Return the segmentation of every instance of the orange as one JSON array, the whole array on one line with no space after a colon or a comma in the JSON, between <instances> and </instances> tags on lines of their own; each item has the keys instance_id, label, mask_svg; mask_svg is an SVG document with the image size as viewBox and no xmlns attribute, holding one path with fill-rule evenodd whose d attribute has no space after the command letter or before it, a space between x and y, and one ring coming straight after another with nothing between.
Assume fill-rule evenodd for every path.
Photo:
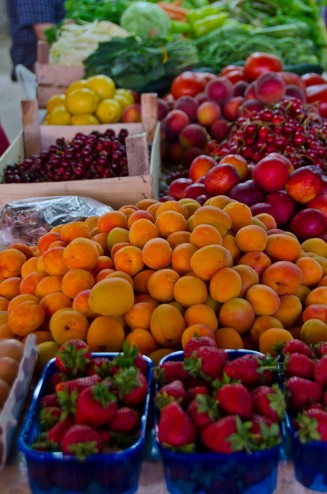
<instances>
[{"instance_id":1,"label":"orange","mask_svg":"<svg viewBox=\"0 0 327 494\"><path fill-rule=\"evenodd\" d=\"M174 298L174 286L176 282L180 277L178 273L174 270L169 268L163 268L165 269L158 270L152 274L148 281L148 292L153 298L159 302L171 302Z\"/></svg>"},{"instance_id":2,"label":"orange","mask_svg":"<svg viewBox=\"0 0 327 494\"><path fill-rule=\"evenodd\" d=\"M92 289L89 298L89 305L92 311L101 315L117 316L125 314L130 309L134 303L134 294L132 286L127 280L120 277L109 277L97 283Z\"/></svg>"},{"instance_id":3,"label":"orange","mask_svg":"<svg viewBox=\"0 0 327 494\"><path fill-rule=\"evenodd\" d=\"M106 316L101 315L95 318L90 325L87 334L87 338L86 340L92 351L118 352L122 350L123 343L125 339L125 332L122 323L118 317Z\"/></svg>"},{"instance_id":4,"label":"orange","mask_svg":"<svg viewBox=\"0 0 327 494\"><path fill-rule=\"evenodd\" d=\"M161 304L155 308L152 314L150 324L150 330L153 337L157 343L166 347L173 347L180 343L185 326L184 318L178 309L172 305L168 304Z\"/></svg>"}]
</instances>

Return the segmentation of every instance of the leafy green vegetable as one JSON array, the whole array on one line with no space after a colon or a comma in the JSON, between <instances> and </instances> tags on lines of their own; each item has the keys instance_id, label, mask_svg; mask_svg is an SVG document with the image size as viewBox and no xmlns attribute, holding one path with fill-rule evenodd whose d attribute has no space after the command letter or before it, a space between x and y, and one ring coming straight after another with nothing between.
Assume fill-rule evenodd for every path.
<instances>
[{"instance_id":1,"label":"leafy green vegetable","mask_svg":"<svg viewBox=\"0 0 327 494\"><path fill-rule=\"evenodd\" d=\"M170 27L170 20L167 14L158 5L142 1L138 1L131 4L122 15L120 23L122 27L131 33L142 37L165 36L169 33Z\"/></svg>"},{"instance_id":2,"label":"leafy green vegetable","mask_svg":"<svg viewBox=\"0 0 327 494\"><path fill-rule=\"evenodd\" d=\"M193 43L189 40L180 36L145 38L131 36L127 38L114 38L108 42L100 43L98 49L92 54L84 60L85 72L86 77L97 74L104 74L110 76L115 82L117 86L142 91L149 83L166 78L173 77L184 70L194 67L198 62L197 52Z\"/></svg>"},{"instance_id":3,"label":"leafy green vegetable","mask_svg":"<svg viewBox=\"0 0 327 494\"><path fill-rule=\"evenodd\" d=\"M65 0L66 18L78 21L82 21L91 22L95 20L107 20L119 24L121 16L133 0Z\"/></svg>"}]
</instances>

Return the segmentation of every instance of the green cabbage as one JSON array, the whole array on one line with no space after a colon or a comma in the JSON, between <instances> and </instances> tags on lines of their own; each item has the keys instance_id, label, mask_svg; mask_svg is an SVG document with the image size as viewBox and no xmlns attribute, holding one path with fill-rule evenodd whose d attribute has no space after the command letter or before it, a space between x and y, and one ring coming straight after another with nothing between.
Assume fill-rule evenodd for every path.
<instances>
[{"instance_id":1,"label":"green cabbage","mask_svg":"<svg viewBox=\"0 0 327 494\"><path fill-rule=\"evenodd\" d=\"M144 38L147 37L151 37L160 35L165 37L169 32L171 23L169 18L165 12L156 4L140 1L131 4L122 15L120 23L123 28L131 33Z\"/></svg>"}]
</instances>

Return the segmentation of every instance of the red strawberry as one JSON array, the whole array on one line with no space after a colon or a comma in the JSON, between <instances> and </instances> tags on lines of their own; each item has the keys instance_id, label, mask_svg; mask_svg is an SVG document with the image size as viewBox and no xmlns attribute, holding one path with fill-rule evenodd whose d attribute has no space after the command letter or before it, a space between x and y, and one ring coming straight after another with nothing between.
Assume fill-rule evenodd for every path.
<instances>
[{"instance_id":1,"label":"red strawberry","mask_svg":"<svg viewBox=\"0 0 327 494\"><path fill-rule=\"evenodd\" d=\"M273 447L280 443L282 439L280 429L277 423L272 422L270 419L265 416L254 414L253 415L251 420L252 424L250 431L251 435L252 448L255 450L259 450Z\"/></svg>"},{"instance_id":2,"label":"red strawberry","mask_svg":"<svg viewBox=\"0 0 327 494\"><path fill-rule=\"evenodd\" d=\"M275 361L271 361L268 357L261 357L255 354L246 354L234 360L230 361L225 365L224 372L232 379L241 381L241 383L247 386L256 386L261 383L270 384L272 381L272 377L271 370L267 369L267 367L277 370L277 364Z\"/></svg>"},{"instance_id":3,"label":"red strawberry","mask_svg":"<svg viewBox=\"0 0 327 494\"><path fill-rule=\"evenodd\" d=\"M77 378L73 380L69 381L61 382L56 385L56 392L64 390L72 391L76 389L78 393L82 391L84 389L97 383L101 382L101 378L99 375L95 374L94 375L83 377Z\"/></svg>"},{"instance_id":4,"label":"red strawberry","mask_svg":"<svg viewBox=\"0 0 327 494\"><path fill-rule=\"evenodd\" d=\"M192 376L196 377L198 376L204 379L213 378L217 377L221 374L227 359L227 354L224 350L207 346L205 347L201 347L196 350L191 358L184 359L184 367Z\"/></svg>"},{"instance_id":5,"label":"red strawberry","mask_svg":"<svg viewBox=\"0 0 327 494\"><path fill-rule=\"evenodd\" d=\"M192 357L193 353L199 349L197 348L204 347L202 346L217 348L217 345L214 339L208 336L203 336L199 337L195 337L188 341L184 349L184 359L187 358Z\"/></svg>"},{"instance_id":6,"label":"red strawberry","mask_svg":"<svg viewBox=\"0 0 327 494\"><path fill-rule=\"evenodd\" d=\"M198 394L207 395L209 394L209 392L206 386L202 385L197 385L186 390L186 394L184 400L185 404L188 405Z\"/></svg>"},{"instance_id":7,"label":"red strawberry","mask_svg":"<svg viewBox=\"0 0 327 494\"><path fill-rule=\"evenodd\" d=\"M286 406L283 394L277 385L274 385L271 387L263 385L253 390L251 394L252 401L253 407L253 411L258 414L262 415L268 418L274 422L278 422L281 421L285 414L285 410Z\"/></svg>"},{"instance_id":8,"label":"red strawberry","mask_svg":"<svg viewBox=\"0 0 327 494\"><path fill-rule=\"evenodd\" d=\"M113 359L112 364L112 373L115 374L119 369L124 368L136 367L140 369L142 373L146 374L147 370L147 363L143 356L139 354L136 346L131 347L126 340L123 345L122 353Z\"/></svg>"},{"instance_id":9,"label":"red strawberry","mask_svg":"<svg viewBox=\"0 0 327 494\"><path fill-rule=\"evenodd\" d=\"M252 405L251 396L249 391L244 385L240 384L224 384L217 392L217 397L220 409L226 414L235 415L239 415L242 420L246 420L250 418L252 413Z\"/></svg>"},{"instance_id":10,"label":"red strawberry","mask_svg":"<svg viewBox=\"0 0 327 494\"><path fill-rule=\"evenodd\" d=\"M89 376L94 374L98 374L101 378L105 378L109 376L111 376L111 371L112 365L109 359L108 359L104 357L96 357L91 360L87 370L87 375Z\"/></svg>"},{"instance_id":11,"label":"red strawberry","mask_svg":"<svg viewBox=\"0 0 327 494\"><path fill-rule=\"evenodd\" d=\"M304 407L316 402L320 402L322 395L322 386L318 383L302 378L295 376L288 379L286 383L287 387L288 401L290 406L293 411L300 411Z\"/></svg>"},{"instance_id":12,"label":"red strawberry","mask_svg":"<svg viewBox=\"0 0 327 494\"><path fill-rule=\"evenodd\" d=\"M40 425L42 431L47 431L51 429L57 422L59 422L61 414L61 408L57 407L49 406L50 407L45 407L41 408L39 416Z\"/></svg>"},{"instance_id":13,"label":"red strawberry","mask_svg":"<svg viewBox=\"0 0 327 494\"><path fill-rule=\"evenodd\" d=\"M185 397L186 393L184 385L181 380L176 380L168 384L167 384L160 388L155 397L155 402L158 408L161 409L165 406L171 401L177 401L180 403L182 403Z\"/></svg>"},{"instance_id":14,"label":"red strawberry","mask_svg":"<svg viewBox=\"0 0 327 494\"><path fill-rule=\"evenodd\" d=\"M310 346L301 340L297 339L292 339L287 342L284 347L281 354L285 355L289 354L298 353L305 355L310 358L314 358L314 353Z\"/></svg>"},{"instance_id":15,"label":"red strawberry","mask_svg":"<svg viewBox=\"0 0 327 494\"><path fill-rule=\"evenodd\" d=\"M66 433L71 427L73 424L74 426L75 421L73 417L68 417L60 421L53 426L48 432L46 438L48 443L49 442L58 445L60 444L62 439Z\"/></svg>"},{"instance_id":16,"label":"red strawberry","mask_svg":"<svg viewBox=\"0 0 327 494\"><path fill-rule=\"evenodd\" d=\"M310 441L327 441L327 412L323 410L315 408L310 408L312 409L307 410L298 418L298 422L299 428L298 432L300 439L303 443Z\"/></svg>"},{"instance_id":17,"label":"red strawberry","mask_svg":"<svg viewBox=\"0 0 327 494\"><path fill-rule=\"evenodd\" d=\"M91 351L88 345L82 340L77 339L75 340L69 340L64 343L60 348L57 353L55 363L58 371L75 376L82 372L85 372L87 367L91 360L92 356Z\"/></svg>"},{"instance_id":18,"label":"red strawberry","mask_svg":"<svg viewBox=\"0 0 327 494\"><path fill-rule=\"evenodd\" d=\"M59 405L59 403L58 398L56 393L51 393L53 394L49 394L42 397L40 401L40 407L58 407Z\"/></svg>"},{"instance_id":19,"label":"red strawberry","mask_svg":"<svg viewBox=\"0 0 327 494\"><path fill-rule=\"evenodd\" d=\"M81 460L85 459L88 455L98 453L102 450L102 442L100 434L96 431L90 427L86 425L73 425L66 433L61 442L61 449L64 454L75 454L77 458Z\"/></svg>"},{"instance_id":20,"label":"red strawberry","mask_svg":"<svg viewBox=\"0 0 327 494\"><path fill-rule=\"evenodd\" d=\"M315 349L315 352L318 358L320 358L327 353L327 342L320 342Z\"/></svg>"},{"instance_id":21,"label":"red strawberry","mask_svg":"<svg viewBox=\"0 0 327 494\"><path fill-rule=\"evenodd\" d=\"M137 406L141 404L145 398L148 390L148 383L146 378L142 372L134 366L129 368L123 368L118 371L115 375L113 379L114 383L117 387L119 395L120 400L126 405L131 406Z\"/></svg>"},{"instance_id":22,"label":"red strawberry","mask_svg":"<svg viewBox=\"0 0 327 494\"><path fill-rule=\"evenodd\" d=\"M318 383L325 387L327 386L327 355L323 355L320 360L317 361L315 366L314 373L314 380Z\"/></svg>"},{"instance_id":23,"label":"red strawberry","mask_svg":"<svg viewBox=\"0 0 327 494\"><path fill-rule=\"evenodd\" d=\"M268 417L257 414L254 413L251 418L252 425L250 431L250 432L254 434L261 434L261 429L262 423L266 425L267 426L271 426L274 422L270 419Z\"/></svg>"},{"instance_id":24,"label":"red strawberry","mask_svg":"<svg viewBox=\"0 0 327 494\"><path fill-rule=\"evenodd\" d=\"M159 369L158 374L159 382L162 384L169 383L175 380L180 380L184 382L189 378L188 372L184 369L184 365L183 361L167 361L162 364Z\"/></svg>"},{"instance_id":25,"label":"red strawberry","mask_svg":"<svg viewBox=\"0 0 327 494\"><path fill-rule=\"evenodd\" d=\"M110 391L109 383L103 382L84 389L80 394L77 401L76 412L76 424L85 424L95 428L105 425L116 413L118 408L116 396L112 393Z\"/></svg>"},{"instance_id":26,"label":"red strawberry","mask_svg":"<svg viewBox=\"0 0 327 494\"><path fill-rule=\"evenodd\" d=\"M207 426L212 423L219 418L219 414L217 401L211 397L207 395L203 394L198 394L190 403L187 409L187 413L191 419L193 423L197 429L201 429Z\"/></svg>"},{"instance_id":27,"label":"red strawberry","mask_svg":"<svg viewBox=\"0 0 327 494\"><path fill-rule=\"evenodd\" d=\"M161 444L176 447L183 447L191 444L195 441L196 435L196 430L190 418L177 402L173 402L164 407L161 412L158 427L158 439Z\"/></svg>"},{"instance_id":28,"label":"red strawberry","mask_svg":"<svg viewBox=\"0 0 327 494\"><path fill-rule=\"evenodd\" d=\"M121 407L114 416L109 422L109 428L115 431L120 432L129 432L133 431L139 427L139 416L136 410L132 408L128 407Z\"/></svg>"},{"instance_id":29,"label":"red strawberry","mask_svg":"<svg viewBox=\"0 0 327 494\"><path fill-rule=\"evenodd\" d=\"M285 358L285 373L287 377L296 376L302 377L308 379L312 379L314 374L315 366L314 361L306 355L298 353L290 353Z\"/></svg>"},{"instance_id":30,"label":"red strawberry","mask_svg":"<svg viewBox=\"0 0 327 494\"><path fill-rule=\"evenodd\" d=\"M234 415L230 415L220 419L201 430L201 439L203 444L211 451L222 453L230 453L247 449L247 433L246 429L242 423L240 418Z\"/></svg>"},{"instance_id":31,"label":"red strawberry","mask_svg":"<svg viewBox=\"0 0 327 494\"><path fill-rule=\"evenodd\" d=\"M60 372L55 372L50 378L48 387L49 391L55 391L57 384L68 381L69 380L69 376L67 374Z\"/></svg>"}]
</instances>

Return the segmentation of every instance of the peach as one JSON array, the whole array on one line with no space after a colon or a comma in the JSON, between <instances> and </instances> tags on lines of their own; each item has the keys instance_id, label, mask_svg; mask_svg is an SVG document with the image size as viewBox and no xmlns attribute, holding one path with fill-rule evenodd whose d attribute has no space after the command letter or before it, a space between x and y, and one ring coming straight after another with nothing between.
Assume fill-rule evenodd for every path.
<instances>
[{"instance_id":1,"label":"peach","mask_svg":"<svg viewBox=\"0 0 327 494\"><path fill-rule=\"evenodd\" d=\"M320 194L310 201L307 205L308 208L312 208L317 209L323 214L327 222L327 192L324 193Z\"/></svg>"},{"instance_id":2,"label":"peach","mask_svg":"<svg viewBox=\"0 0 327 494\"><path fill-rule=\"evenodd\" d=\"M257 98L261 101L265 103L270 103L275 102L280 99L284 96L286 90L286 86L284 81L281 76L274 72L266 72L261 74L256 81L256 92Z\"/></svg>"},{"instance_id":3,"label":"peach","mask_svg":"<svg viewBox=\"0 0 327 494\"><path fill-rule=\"evenodd\" d=\"M317 209L311 208L306 209L302 210L295 214L290 222L289 228L291 232L295 234L301 241L315 237L323 234L327 228L327 221L321 211Z\"/></svg>"},{"instance_id":4,"label":"peach","mask_svg":"<svg viewBox=\"0 0 327 494\"><path fill-rule=\"evenodd\" d=\"M198 105L199 107L199 102L194 98L190 96L182 96L182 97L178 99L175 105L175 109L178 109L183 111L188 115L189 119L190 122L194 122L196 120Z\"/></svg>"},{"instance_id":5,"label":"peach","mask_svg":"<svg viewBox=\"0 0 327 494\"><path fill-rule=\"evenodd\" d=\"M226 194L232 187L240 182L241 178L237 170L232 165L226 164L218 164L211 168L208 172L205 178L204 184L206 189L209 194L214 195Z\"/></svg>"},{"instance_id":6,"label":"peach","mask_svg":"<svg viewBox=\"0 0 327 494\"><path fill-rule=\"evenodd\" d=\"M276 221L278 226L282 226L288 223L295 211L295 204L293 200L286 191L282 190L268 194L267 193L266 199L267 203L271 205L273 209L272 215L273 215Z\"/></svg>"},{"instance_id":7,"label":"peach","mask_svg":"<svg viewBox=\"0 0 327 494\"><path fill-rule=\"evenodd\" d=\"M179 141L181 145L185 148L193 147L204 148L207 142L207 134L205 130L201 125L197 124L188 124L182 128L179 134ZM174 111L179 111L178 109Z\"/></svg>"},{"instance_id":8,"label":"peach","mask_svg":"<svg viewBox=\"0 0 327 494\"><path fill-rule=\"evenodd\" d=\"M189 169L189 175L191 179L193 182L197 181L200 177L204 177L207 173L213 166L217 165L217 161L213 158L209 156L202 154L197 157L193 160L191 165Z\"/></svg>"},{"instance_id":9,"label":"peach","mask_svg":"<svg viewBox=\"0 0 327 494\"><path fill-rule=\"evenodd\" d=\"M221 115L221 110L220 105L213 101L207 101L200 104L200 105L197 109L196 118L197 116L198 123L206 127L207 127L213 124L213 122L217 120Z\"/></svg>"},{"instance_id":10,"label":"peach","mask_svg":"<svg viewBox=\"0 0 327 494\"><path fill-rule=\"evenodd\" d=\"M233 95L234 97L241 96L243 97L248 86L248 83L245 81L244 80L240 80L234 84Z\"/></svg>"},{"instance_id":11,"label":"peach","mask_svg":"<svg viewBox=\"0 0 327 494\"><path fill-rule=\"evenodd\" d=\"M300 167L294 171L290 174L286 184L285 188L290 197L294 200L302 204L306 204L321 193L323 186L323 180L321 175L319 171L314 169L310 167Z\"/></svg>"},{"instance_id":12,"label":"peach","mask_svg":"<svg viewBox=\"0 0 327 494\"><path fill-rule=\"evenodd\" d=\"M202 102L208 101L208 98L205 92L201 92L194 96L195 101L199 104L204 103Z\"/></svg>"},{"instance_id":13,"label":"peach","mask_svg":"<svg viewBox=\"0 0 327 494\"><path fill-rule=\"evenodd\" d=\"M242 180L243 180L247 177L248 171L248 165L246 160L241 155L235 154L229 154L224 156L224 157L220 159L219 164L224 163L231 164L238 172Z\"/></svg>"},{"instance_id":14,"label":"peach","mask_svg":"<svg viewBox=\"0 0 327 494\"><path fill-rule=\"evenodd\" d=\"M279 190L284 188L288 179L288 167L286 163L283 159L273 158L268 156L259 161L255 166L252 176L254 183L260 186L264 191L268 193L275 192Z\"/></svg>"},{"instance_id":15,"label":"peach","mask_svg":"<svg viewBox=\"0 0 327 494\"><path fill-rule=\"evenodd\" d=\"M241 183L238 183L231 188L229 192L229 196L237 201L242 202L251 207L254 204L259 203L264 201L264 195L262 189L258 185L257 186L251 178Z\"/></svg>"},{"instance_id":16,"label":"peach","mask_svg":"<svg viewBox=\"0 0 327 494\"><path fill-rule=\"evenodd\" d=\"M233 93L233 84L225 77L219 77L221 78L214 79L208 83L205 89L205 92L209 100L214 101L220 104L224 104L232 97Z\"/></svg>"},{"instance_id":17,"label":"peach","mask_svg":"<svg viewBox=\"0 0 327 494\"><path fill-rule=\"evenodd\" d=\"M168 113L169 111L169 106L167 103L167 102L160 98L157 99L158 118L160 121L164 119Z\"/></svg>"},{"instance_id":18,"label":"peach","mask_svg":"<svg viewBox=\"0 0 327 494\"><path fill-rule=\"evenodd\" d=\"M164 152L164 160L169 164L176 164L176 165L180 163L181 159L184 149L178 141L169 144L166 148Z\"/></svg>"},{"instance_id":19,"label":"peach","mask_svg":"<svg viewBox=\"0 0 327 494\"><path fill-rule=\"evenodd\" d=\"M254 216L263 213L267 213L271 215L273 215L273 209L271 205L267 203L263 202L261 203L253 204L250 208L253 215Z\"/></svg>"},{"instance_id":20,"label":"peach","mask_svg":"<svg viewBox=\"0 0 327 494\"><path fill-rule=\"evenodd\" d=\"M188 125L189 123L189 117L184 111L176 109L178 110L171 110L167 115L164 120L167 129L170 133L174 135L178 135L184 127Z\"/></svg>"},{"instance_id":21,"label":"peach","mask_svg":"<svg viewBox=\"0 0 327 494\"><path fill-rule=\"evenodd\" d=\"M244 94L244 98L247 100L257 100L257 87L255 81L254 81L250 83L245 90Z\"/></svg>"},{"instance_id":22,"label":"peach","mask_svg":"<svg viewBox=\"0 0 327 494\"><path fill-rule=\"evenodd\" d=\"M265 108L263 107L265 106L263 102L258 100L259 99L248 99L248 100L244 102L241 108L241 116L248 116L254 111L260 111Z\"/></svg>"},{"instance_id":23,"label":"peach","mask_svg":"<svg viewBox=\"0 0 327 494\"><path fill-rule=\"evenodd\" d=\"M192 184L187 186L184 191L183 196L183 198L188 198L197 199L199 196L206 195L206 189L203 183L194 183Z\"/></svg>"},{"instance_id":24,"label":"peach","mask_svg":"<svg viewBox=\"0 0 327 494\"><path fill-rule=\"evenodd\" d=\"M182 199L184 191L187 186L192 184L192 180L189 178L182 178L182 177L174 180L170 183L169 190L168 189L169 194L177 200Z\"/></svg>"},{"instance_id":25,"label":"peach","mask_svg":"<svg viewBox=\"0 0 327 494\"><path fill-rule=\"evenodd\" d=\"M306 95L303 89L295 85L288 85L287 84L285 93L287 96L291 96L296 98L302 102L305 102L306 100Z\"/></svg>"},{"instance_id":26,"label":"peach","mask_svg":"<svg viewBox=\"0 0 327 494\"><path fill-rule=\"evenodd\" d=\"M202 154L203 154L203 148L195 147L188 147L190 148L183 149L183 151L181 157L180 162L184 167L189 168L193 160L198 156Z\"/></svg>"},{"instance_id":27,"label":"peach","mask_svg":"<svg viewBox=\"0 0 327 494\"><path fill-rule=\"evenodd\" d=\"M136 123L141 122L141 105L138 103L133 103L125 108L122 113L121 121L124 123Z\"/></svg>"},{"instance_id":28,"label":"peach","mask_svg":"<svg viewBox=\"0 0 327 494\"><path fill-rule=\"evenodd\" d=\"M221 119L215 121L211 126L209 132L211 137L219 142L220 142L225 139L228 135L230 130L229 126L226 120L221 118Z\"/></svg>"},{"instance_id":29,"label":"peach","mask_svg":"<svg viewBox=\"0 0 327 494\"><path fill-rule=\"evenodd\" d=\"M244 102L245 98L241 96L237 96L233 97L224 105L223 110L223 114L226 119L229 120L233 121L237 119L240 115L240 108Z\"/></svg>"}]
</instances>

